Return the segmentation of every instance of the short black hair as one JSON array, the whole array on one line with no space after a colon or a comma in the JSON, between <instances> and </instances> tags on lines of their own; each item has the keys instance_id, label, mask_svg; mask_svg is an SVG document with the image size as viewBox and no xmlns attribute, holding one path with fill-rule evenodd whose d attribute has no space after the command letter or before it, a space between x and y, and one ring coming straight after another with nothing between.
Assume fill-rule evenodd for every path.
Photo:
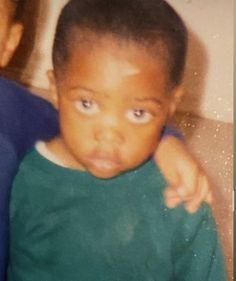
<instances>
[{"instance_id":1,"label":"short black hair","mask_svg":"<svg viewBox=\"0 0 236 281\"><path fill-rule=\"evenodd\" d=\"M53 48L53 64L56 71L58 67L62 66L68 58L69 54L69 47L74 38L71 38L72 30L77 26L80 30L91 31L99 36L107 34L111 34L118 38L125 39L130 39L145 46L152 46L156 43L161 43L159 44L167 55L170 80L171 84L178 85L181 81L184 70L187 47L187 30L181 18L171 6L165 0L70 0L61 11L56 30Z\"/></svg>"},{"instance_id":2,"label":"short black hair","mask_svg":"<svg viewBox=\"0 0 236 281\"><path fill-rule=\"evenodd\" d=\"M23 16L25 8L25 4L26 0L11 0L11 1L15 6L15 10L13 18L14 21L22 21Z\"/></svg>"}]
</instances>

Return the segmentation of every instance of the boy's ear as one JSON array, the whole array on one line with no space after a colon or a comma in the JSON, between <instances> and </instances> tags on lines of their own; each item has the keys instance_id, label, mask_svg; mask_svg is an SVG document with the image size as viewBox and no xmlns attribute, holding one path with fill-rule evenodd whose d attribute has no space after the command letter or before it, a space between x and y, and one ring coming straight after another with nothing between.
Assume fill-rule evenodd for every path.
<instances>
[{"instance_id":1,"label":"boy's ear","mask_svg":"<svg viewBox=\"0 0 236 281\"><path fill-rule=\"evenodd\" d=\"M175 112L178 105L179 104L184 93L184 91L182 85L179 86L172 90L171 97L171 99L169 109L169 117L173 117L172 116Z\"/></svg>"},{"instance_id":2,"label":"boy's ear","mask_svg":"<svg viewBox=\"0 0 236 281\"><path fill-rule=\"evenodd\" d=\"M49 80L50 96L50 100L55 109L58 109L58 94L56 84L55 75L53 70L48 70L47 72L48 82Z\"/></svg>"},{"instance_id":3,"label":"boy's ear","mask_svg":"<svg viewBox=\"0 0 236 281\"><path fill-rule=\"evenodd\" d=\"M14 53L19 44L20 40L22 36L23 30L23 25L20 23L16 23L12 24L9 30L3 50L3 52L0 58L0 67L4 67L8 64Z\"/></svg>"}]
</instances>

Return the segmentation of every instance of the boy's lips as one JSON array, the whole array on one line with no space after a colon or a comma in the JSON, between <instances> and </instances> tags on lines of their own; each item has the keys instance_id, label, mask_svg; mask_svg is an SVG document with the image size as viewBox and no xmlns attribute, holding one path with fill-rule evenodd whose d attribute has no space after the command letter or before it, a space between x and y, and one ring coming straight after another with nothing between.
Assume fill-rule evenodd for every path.
<instances>
[{"instance_id":1,"label":"boy's lips","mask_svg":"<svg viewBox=\"0 0 236 281\"><path fill-rule=\"evenodd\" d=\"M103 171L107 171L107 172L115 170L119 170L121 166L121 162L116 158L118 157L104 155L96 154L92 154L87 158L90 166L94 167L95 169Z\"/></svg>"}]
</instances>

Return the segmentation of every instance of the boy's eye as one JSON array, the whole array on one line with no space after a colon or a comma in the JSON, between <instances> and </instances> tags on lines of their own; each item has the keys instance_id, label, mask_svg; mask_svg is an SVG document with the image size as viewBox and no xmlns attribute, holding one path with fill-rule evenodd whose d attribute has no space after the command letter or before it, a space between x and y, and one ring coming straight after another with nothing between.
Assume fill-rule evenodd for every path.
<instances>
[{"instance_id":1,"label":"boy's eye","mask_svg":"<svg viewBox=\"0 0 236 281\"><path fill-rule=\"evenodd\" d=\"M127 111L126 115L127 119L133 123L139 123L143 124L147 123L152 120L153 116L151 113L143 109L131 109Z\"/></svg>"},{"instance_id":2,"label":"boy's eye","mask_svg":"<svg viewBox=\"0 0 236 281\"><path fill-rule=\"evenodd\" d=\"M99 112L99 108L97 104L93 101L88 99L80 99L82 100L77 100L75 103L75 105L76 109L80 111L80 112L88 115L92 115L97 113Z\"/></svg>"}]
</instances>

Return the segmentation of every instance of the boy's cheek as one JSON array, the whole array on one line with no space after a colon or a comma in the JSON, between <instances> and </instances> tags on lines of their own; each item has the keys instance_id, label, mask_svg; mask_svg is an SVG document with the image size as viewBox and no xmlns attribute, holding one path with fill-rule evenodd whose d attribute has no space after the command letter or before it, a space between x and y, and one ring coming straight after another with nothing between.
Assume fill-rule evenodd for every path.
<instances>
[{"instance_id":1,"label":"boy's cheek","mask_svg":"<svg viewBox=\"0 0 236 281\"><path fill-rule=\"evenodd\" d=\"M138 165L140 164L153 154L158 144L158 136L159 132L156 131L158 130L147 131L143 130L139 130L136 134L132 134L132 132L129 132L126 137L127 143L124 147L124 153L123 153L126 157L127 158L127 162L132 163L134 164L132 165Z\"/></svg>"}]
</instances>

